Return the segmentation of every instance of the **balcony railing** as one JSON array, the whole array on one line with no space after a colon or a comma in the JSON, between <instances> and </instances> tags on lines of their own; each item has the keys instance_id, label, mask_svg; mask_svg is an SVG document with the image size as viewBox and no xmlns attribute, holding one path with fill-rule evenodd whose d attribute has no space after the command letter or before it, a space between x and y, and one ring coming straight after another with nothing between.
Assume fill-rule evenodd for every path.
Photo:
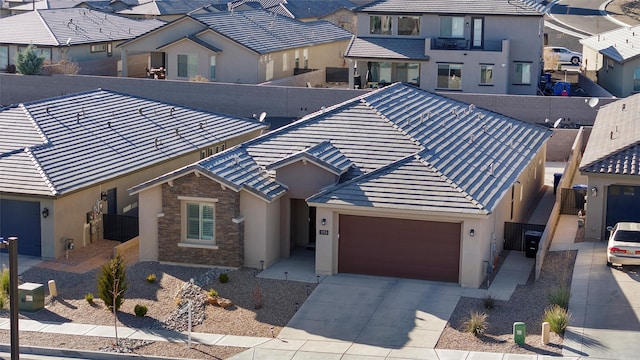
<instances>
[{"instance_id":1,"label":"balcony railing","mask_svg":"<svg viewBox=\"0 0 640 360\"><path fill-rule=\"evenodd\" d=\"M466 39L458 39L436 38L431 38L431 50L455 50L478 51L489 51L502 52L502 41L498 40L484 41L482 47L470 47L470 40Z\"/></svg>"}]
</instances>

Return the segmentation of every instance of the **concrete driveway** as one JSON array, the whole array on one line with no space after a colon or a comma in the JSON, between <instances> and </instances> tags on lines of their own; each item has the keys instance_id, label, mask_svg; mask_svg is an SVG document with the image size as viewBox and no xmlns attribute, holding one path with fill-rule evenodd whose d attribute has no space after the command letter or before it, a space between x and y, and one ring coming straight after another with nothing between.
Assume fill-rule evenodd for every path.
<instances>
[{"instance_id":1,"label":"concrete driveway","mask_svg":"<svg viewBox=\"0 0 640 360\"><path fill-rule=\"evenodd\" d=\"M303 340L317 342L344 342L353 343L346 352L353 355L377 355L377 350L389 353L389 349L399 349L404 347L433 349L452 312L455 308L462 293L462 289L458 284L347 274L340 274L326 278L320 283L277 338L285 340Z\"/></svg>"},{"instance_id":2,"label":"concrete driveway","mask_svg":"<svg viewBox=\"0 0 640 360\"><path fill-rule=\"evenodd\" d=\"M610 268L606 266L606 243L582 243L576 262L572 283L572 294L569 308L572 318L565 337L563 355L568 356L588 356L593 358L622 360L629 359L638 359L640 352L640 343L638 335L640 331L640 267Z\"/></svg>"}]
</instances>

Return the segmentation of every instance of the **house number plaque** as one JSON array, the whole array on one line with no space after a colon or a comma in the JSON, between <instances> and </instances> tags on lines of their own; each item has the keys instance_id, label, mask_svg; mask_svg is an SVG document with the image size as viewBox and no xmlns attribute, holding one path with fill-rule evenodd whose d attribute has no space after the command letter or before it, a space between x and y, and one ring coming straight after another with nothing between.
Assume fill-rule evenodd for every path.
<instances>
[{"instance_id":1,"label":"house number plaque","mask_svg":"<svg viewBox=\"0 0 640 360\"><path fill-rule=\"evenodd\" d=\"M322 235L329 235L329 230L319 230L319 234Z\"/></svg>"}]
</instances>

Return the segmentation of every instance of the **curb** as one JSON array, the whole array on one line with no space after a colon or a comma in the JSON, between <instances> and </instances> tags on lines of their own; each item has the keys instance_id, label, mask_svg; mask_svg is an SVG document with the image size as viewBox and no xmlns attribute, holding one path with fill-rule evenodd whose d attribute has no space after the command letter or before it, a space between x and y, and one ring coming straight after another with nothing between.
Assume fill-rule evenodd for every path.
<instances>
[{"instance_id":1,"label":"curb","mask_svg":"<svg viewBox=\"0 0 640 360\"><path fill-rule=\"evenodd\" d=\"M20 346L20 355L31 355L48 356L60 358L92 359L97 360L122 359L128 359L132 358L154 360L175 360L175 358L158 356L134 354L135 353L125 353L105 352L85 350L68 349L62 348L50 348L34 346ZM11 353L11 346L8 344L0 344L0 352ZM180 358L186 360L198 360L196 359Z\"/></svg>"}]
</instances>

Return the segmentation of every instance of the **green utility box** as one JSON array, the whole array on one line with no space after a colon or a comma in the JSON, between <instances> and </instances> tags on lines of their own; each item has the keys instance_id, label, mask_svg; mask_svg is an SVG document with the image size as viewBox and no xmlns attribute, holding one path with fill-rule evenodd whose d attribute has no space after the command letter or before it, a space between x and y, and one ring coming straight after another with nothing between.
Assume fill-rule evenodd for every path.
<instances>
[{"instance_id":1,"label":"green utility box","mask_svg":"<svg viewBox=\"0 0 640 360\"><path fill-rule=\"evenodd\" d=\"M42 284L34 283L25 283L18 286L18 293L19 305L18 307L20 311L24 311L33 312L40 310L44 308L44 302L45 296L44 287Z\"/></svg>"},{"instance_id":2,"label":"green utility box","mask_svg":"<svg viewBox=\"0 0 640 360\"><path fill-rule=\"evenodd\" d=\"M514 342L519 345L524 345L525 343L526 331L524 322L514 322L513 326L513 330Z\"/></svg>"}]
</instances>

